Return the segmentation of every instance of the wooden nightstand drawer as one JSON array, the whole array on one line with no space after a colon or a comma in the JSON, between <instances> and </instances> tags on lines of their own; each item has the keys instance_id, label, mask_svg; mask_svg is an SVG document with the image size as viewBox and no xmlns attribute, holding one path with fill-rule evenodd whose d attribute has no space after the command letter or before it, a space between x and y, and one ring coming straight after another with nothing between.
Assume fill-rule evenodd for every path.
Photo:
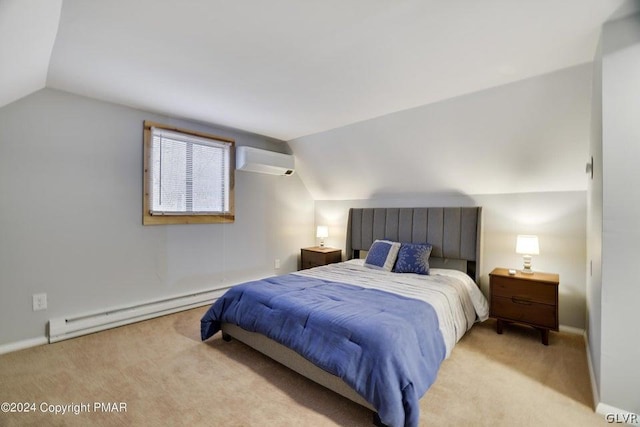
<instances>
[{"instance_id":1,"label":"wooden nightstand drawer","mask_svg":"<svg viewBox=\"0 0 640 427\"><path fill-rule=\"evenodd\" d=\"M305 251L302 257L303 259L303 268L313 268L311 267L321 266L326 264L326 254L312 251Z\"/></svg>"},{"instance_id":2,"label":"wooden nightstand drawer","mask_svg":"<svg viewBox=\"0 0 640 427\"><path fill-rule=\"evenodd\" d=\"M516 297L506 298L505 297L493 296L491 302L491 316L528 324L535 326L543 327L553 329L557 329L556 309L555 305L540 304Z\"/></svg>"},{"instance_id":3,"label":"wooden nightstand drawer","mask_svg":"<svg viewBox=\"0 0 640 427\"><path fill-rule=\"evenodd\" d=\"M325 265L342 261L342 251L339 249L323 247L313 247L309 248L305 248L301 249L301 269L306 269Z\"/></svg>"},{"instance_id":4,"label":"wooden nightstand drawer","mask_svg":"<svg viewBox=\"0 0 640 427\"><path fill-rule=\"evenodd\" d=\"M556 294L557 286L551 285L545 285L538 282L533 282L529 280L521 280L514 278L507 278L494 275L491 279L491 291L492 295L508 298L515 297L521 300L546 304L555 305L556 301Z\"/></svg>"}]
</instances>

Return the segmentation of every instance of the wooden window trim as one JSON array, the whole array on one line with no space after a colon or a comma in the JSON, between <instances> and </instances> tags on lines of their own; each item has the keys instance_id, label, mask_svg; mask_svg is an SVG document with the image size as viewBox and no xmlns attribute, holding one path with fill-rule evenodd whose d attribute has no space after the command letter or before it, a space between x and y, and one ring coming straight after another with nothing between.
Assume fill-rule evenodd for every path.
<instances>
[{"instance_id":1,"label":"wooden window trim","mask_svg":"<svg viewBox=\"0 0 640 427\"><path fill-rule=\"evenodd\" d=\"M143 219L143 225L187 224L231 223L235 221L235 199L234 195L235 183L234 175L235 165L235 140L228 138L206 133L183 129L158 123L151 121L145 120L144 125L143 148ZM149 204L150 195L149 182L149 164L151 153L151 127L179 132L190 135L202 137L225 142L231 144L230 156L229 179L229 214L217 215L151 215Z\"/></svg>"}]
</instances>

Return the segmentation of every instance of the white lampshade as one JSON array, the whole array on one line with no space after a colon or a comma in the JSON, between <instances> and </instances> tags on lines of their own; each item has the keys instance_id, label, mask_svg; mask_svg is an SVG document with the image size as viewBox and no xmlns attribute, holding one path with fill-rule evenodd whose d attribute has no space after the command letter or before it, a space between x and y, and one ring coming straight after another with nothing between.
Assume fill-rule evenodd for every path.
<instances>
[{"instance_id":1,"label":"white lampshade","mask_svg":"<svg viewBox=\"0 0 640 427\"><path fill-rule=\"evenodd\" d=\"M325 238L329 236L328 231L328 226L317 226L317 228L316 237L321 238Z\"/></svg>"},{"instance_id":2,"label":"white lampshade","mask_svg":"<svg viewBox=\"0 0 640 427\"><path fill-rule=\"evenodd\" d=\"M316 237L320 238L320 247L324 247L324 239L329 236L328 231L328 226L324 226L320 225L322 226L317 226Z\"/></svg>"},{"instance_id":3,"label":"white lampshade","mask_svg":"<svg viewBox=\"0 0 640 427\"><path fill-rule=\"evenodd\" d=\"M516 249L516 253L523 255L524 262L524 266L522 272L526 274L533 274L533 270L531 268L531 255L539 255L539 246L538 237L534 235L518 235L517 238Z\"/></svg>"},{"instance_id":4,"label":"white lampshade","mask_svg":"<svg viewBox=\"0 0 640 427\"><path fill-rule=\"evenodd\" d=\"M538 237L534 235L517 235L516 253L520 254L533 255L539 255L539 244Z\"/></svg>"}]
</instances>

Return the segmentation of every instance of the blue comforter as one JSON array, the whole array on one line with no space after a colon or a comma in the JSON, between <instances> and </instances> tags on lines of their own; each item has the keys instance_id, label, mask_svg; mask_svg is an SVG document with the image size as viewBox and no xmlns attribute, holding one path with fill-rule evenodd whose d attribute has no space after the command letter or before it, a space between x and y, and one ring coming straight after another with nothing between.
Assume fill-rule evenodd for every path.
<instances>
[{"instance_id":1,"label":"blue comforter","mask_svg":"<svg viewBox=\"0 0 640 427\"><path fill-rule=\"evenodd\" d=\"M248 331L260 333L294 350L319 367L341 378L376 408L382 423L391 426L417 426L419 421L419 400L434 381L439 367L446 354L445 344L439 329L438 320L433 307L424 302L377 290L289 274L270 278L235 286L213 304L201 320L201 336L204 341L219 331L222 322L233 323Z\"/></svg>"}]
</instances>

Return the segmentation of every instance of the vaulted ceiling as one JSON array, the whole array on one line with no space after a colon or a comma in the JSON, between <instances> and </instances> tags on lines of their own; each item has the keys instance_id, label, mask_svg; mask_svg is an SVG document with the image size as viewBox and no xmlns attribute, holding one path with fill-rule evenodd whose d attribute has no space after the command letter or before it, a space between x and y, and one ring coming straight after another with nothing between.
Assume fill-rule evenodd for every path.
<instances>
[{"instance_id":1,"label":"vaulted ceiling","mask_svg":"<svg viewBox=\"0 0 640 427\"><path fill-rule=\"evenodd\" d=\"M637 6L637 2L621 0L461 0L325 0L321 1L135 0L1 0L0 5L0 107L45 86L160 113L234 127L285 140L317 133L371 118L498 86L593 60L601 24L616 14L621 15Z\"/></svg>"}]
</instances>

